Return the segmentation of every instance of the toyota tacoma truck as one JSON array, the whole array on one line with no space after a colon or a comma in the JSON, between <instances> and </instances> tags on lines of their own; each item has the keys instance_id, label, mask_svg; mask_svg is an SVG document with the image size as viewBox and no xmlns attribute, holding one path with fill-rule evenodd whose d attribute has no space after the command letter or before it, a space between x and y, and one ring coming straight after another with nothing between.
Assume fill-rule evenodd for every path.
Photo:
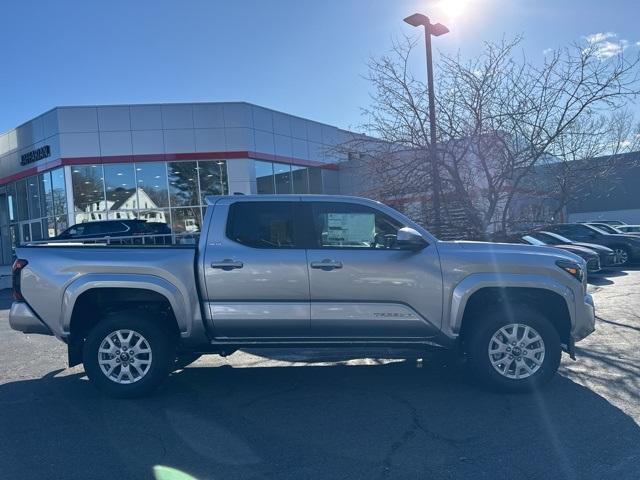
<instances>
[{"instance_id":1,"label":"toyota tacoma truck","mask_svg":"<svg viewBox=\"0 0 640 480\"><path fill-rule=\"evenodd\" d=\"M462 351L475 378L504 391L523 391L538 387L554 376L564 350L574 359L574 344L594 331L594 304L586 289L586 266L583 259L559 249L521 245L439 240L415 222L391 208L371 200L345 196L237 195L209 197L201 235L197 246L77 244L28 245L18 248L13 269L14 302L10 311L11 328L26 333L53 335L67 344L70 367L82 363L89 378L104 393L121 398L149 394L176 368L177 360L210 353L225 355L249 347L315 348L322 347L447 348Z\"/></svg>"}]
</instances>

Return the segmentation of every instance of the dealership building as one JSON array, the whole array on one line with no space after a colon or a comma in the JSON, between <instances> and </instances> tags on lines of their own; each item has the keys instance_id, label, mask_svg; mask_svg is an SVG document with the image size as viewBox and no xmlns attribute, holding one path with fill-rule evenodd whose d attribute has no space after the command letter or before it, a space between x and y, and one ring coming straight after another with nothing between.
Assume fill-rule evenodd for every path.
<instances>
[{"instance_id":1,"label":"dealership building","mask_svg":"<svg viewBox=\"0 0 640 480\"><path fill-rule=\"evenodd\" d=\"M41 240L52 237L74 224L109 219L139 219L167 223L175 234L199 232L206 195L234 193L294 194L299 193L340 193L339 164L347 158L335 148L348 140L352 134L338 128L246 103L229 103L205 103L64 107L57 107L0 136L0 198L1 264L9 264L14 247L22 242Z\"/></svg>"}]
</instances>

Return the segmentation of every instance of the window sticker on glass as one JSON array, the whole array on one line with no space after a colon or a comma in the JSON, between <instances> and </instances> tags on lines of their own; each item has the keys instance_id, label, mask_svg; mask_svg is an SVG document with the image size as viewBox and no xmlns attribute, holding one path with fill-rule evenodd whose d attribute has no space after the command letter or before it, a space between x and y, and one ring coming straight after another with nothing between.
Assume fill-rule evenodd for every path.
<instances>
[{"instance_id":1,"label":"window sticker on glass","mask_svg":"<svg viewBox=\"0 0 640 480\"><path fill-rule=\"evenodd\" d=\"M369 247L375 235L375 215L367 213L327 213L327 231L326 244L331 245L345 245Z\"/></svg>"}]
</instances>

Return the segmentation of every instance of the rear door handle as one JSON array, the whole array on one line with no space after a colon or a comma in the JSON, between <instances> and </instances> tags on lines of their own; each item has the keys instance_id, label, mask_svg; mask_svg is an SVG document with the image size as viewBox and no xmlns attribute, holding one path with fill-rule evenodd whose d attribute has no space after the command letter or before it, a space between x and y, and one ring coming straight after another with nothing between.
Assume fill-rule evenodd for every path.
<instances>
[{"instance_id":1,"label":"rear door handle","mask_svg":"<svg viewBox=\"0 0 640 480\"><path fill-rule=\"evenodd\" d=\"M217 269L221 269L226 271L230 271L230 270L243 268L243 262L239 261L235 261L231 259L226 259L216 262L211 262L211 268Z\"/></svg>"},{"instance_id":2,"label":"rear door handle","mask_svg":"<svg viewBox=\"0 0 640 480\"><path fill-rule=\"evenodd\" d=\"M312 262L310 264L311 268L317 269L321 269L327 271L335 269L339 269L343 267L342 261L338 261L329 259L323 259L325 260Z\"/></svg>"}]
</instances>

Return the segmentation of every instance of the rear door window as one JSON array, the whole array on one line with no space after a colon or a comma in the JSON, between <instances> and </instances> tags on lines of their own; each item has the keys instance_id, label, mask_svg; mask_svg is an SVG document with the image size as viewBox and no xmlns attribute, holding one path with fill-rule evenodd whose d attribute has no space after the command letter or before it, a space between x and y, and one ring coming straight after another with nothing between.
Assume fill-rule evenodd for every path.
<instances>
[{"instance_id":1,"label":"rear door window","mask_svg":"<svg viewBox=\"0 0 640 480\"><path fill-rule=\"evenodd\" d=\"M294 219L295 215L295 202L265 202L238 202L231 205L227 225L227 237L236 242L254 248L272 249L276 248L289 249L303 247L297 239Z\"/></svg>"}]
</instances>

